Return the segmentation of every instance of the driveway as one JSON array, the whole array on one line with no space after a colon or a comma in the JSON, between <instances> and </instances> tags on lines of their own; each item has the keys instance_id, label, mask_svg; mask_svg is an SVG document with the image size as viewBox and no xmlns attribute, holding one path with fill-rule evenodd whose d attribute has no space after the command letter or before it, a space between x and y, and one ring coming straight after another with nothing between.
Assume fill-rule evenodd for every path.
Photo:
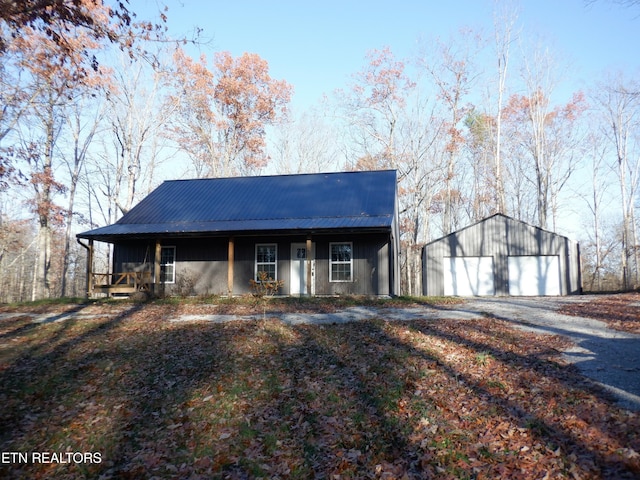
<instances>
[{"instance_id":1,"label":"driveway","mask_svg":"<svg viewBox=\"0 0 640 480\"><path fill-rule=\"evenodd\" d=\"M570 362L575 364L584 375L615 395L623 407L640 412L640 335L611 330L604 322L588 318L563 315L556 312L563 305L570 302L582 302L591 300L595 297L583 296L570 297L512 297L496 298L490 297L469 299L457 308L467 313L478 314L490 314L498 318L511 322L518 328L543 334L552 334L566 336L576 344L564 353L564 357Z\"/></svg>"}]
</instances>

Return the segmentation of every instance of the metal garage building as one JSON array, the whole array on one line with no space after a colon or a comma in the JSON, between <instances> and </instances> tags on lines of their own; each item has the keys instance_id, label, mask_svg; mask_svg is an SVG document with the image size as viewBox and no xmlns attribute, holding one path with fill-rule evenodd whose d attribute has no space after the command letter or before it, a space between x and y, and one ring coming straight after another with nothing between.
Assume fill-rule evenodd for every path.
<instances>
[{"instance_id":1,"label":"metal garage building","mask_svg":"<svg viewBox=\"0 0 640 480\"><path fill-rule=\"evenodd\" d=\"M525 296L581 294L580 256L579 245L566 237L547 231L501 214L496 214L475 224L466 227L429 243L424 247L422 259L423 273L423 294L431 296L451 295L466 296Z\"/></svg>"}]
</instances>

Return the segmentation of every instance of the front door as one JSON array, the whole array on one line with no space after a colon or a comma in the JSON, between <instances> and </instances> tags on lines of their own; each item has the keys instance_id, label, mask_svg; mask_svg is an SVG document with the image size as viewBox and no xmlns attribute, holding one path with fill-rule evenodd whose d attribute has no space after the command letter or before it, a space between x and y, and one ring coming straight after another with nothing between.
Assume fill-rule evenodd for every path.
<instances>
[{"instance_id":1,"label":"front door","mask_svg":"<svg viewBox=\"0 0 640 480\"><path fill-rule=\"evenodd\" d=\"M314 283L315 275L315 257L314 252L315 244L312 244L311 252L307 252L306 243L291 243L291 250L290 295L307 295L307 260L310 260L311 272L311 295L315 293Z\"/></svg>"}]
</instances>

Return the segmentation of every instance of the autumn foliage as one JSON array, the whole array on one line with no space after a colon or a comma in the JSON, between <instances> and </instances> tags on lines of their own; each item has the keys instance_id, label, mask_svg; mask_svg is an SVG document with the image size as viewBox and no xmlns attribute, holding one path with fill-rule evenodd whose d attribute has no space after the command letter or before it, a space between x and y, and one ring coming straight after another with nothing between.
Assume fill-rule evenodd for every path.
<instances>
[{"instance_id":1,"label":"autumn foliage","mask_svg":"<svg viewBox=\"0 0 640 480\"><path fill-rule=\"evenodd\" d=\"M292 87L284 81L272 79L269 74L268 63L255 54L246 53L235 59L227 52L215 53L212 71L208 66L204 55L197 61L186 55L183 50L177 49L173 54L174 66L167 81L175 87L175 93L169 96L169 105L179 113L172 129L175 140L190 155L199 176L228 176L254 172L265 166L268 160L265 150L265 128L287 113L286 107L291 97Z\"/></svg>"},{"instance_id":2,"label":"autumn foliage","mask_svg":"<svg viewBox=\"0 0 640 480\"><path fill-rule=\"evenodd\" d=\"M18 38L37 30L58 46L61 52L65 54L75 54L79 49L71 42L74 36L70 33L80 28L90 33L94 39L106 39L115 41L117 37L115 25L110 24L112 18L117 18L118 23L126 25L131 24L131 16L126 6L126 1L117 2L117 8L113 9L106 6L102 0L23 0L19 1L4 0L0 2L0 18L9 28L10 36ZM3 31L0 37L0 52L5 49L9 40L5 36L8 31Z\"/></svg>"}]
</instances>

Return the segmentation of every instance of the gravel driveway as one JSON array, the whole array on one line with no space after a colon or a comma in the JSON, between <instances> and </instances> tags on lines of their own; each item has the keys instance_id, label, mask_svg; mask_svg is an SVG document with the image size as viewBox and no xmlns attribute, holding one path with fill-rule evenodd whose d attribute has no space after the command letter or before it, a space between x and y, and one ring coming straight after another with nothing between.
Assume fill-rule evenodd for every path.
<instances>
[{"instance_id":1,"label":"gravel driveway","mask_svg":"<svg viewBox=\"0 0 640 480\"><path fill-rule=\"evenodd\" d=\"M604 322L588 318L563 315L556 312L562 305L572 302L583 302L593 300L589 295L570 297L529 297L477 298L469 299L458 308L468 313L489 313L499 318L512 322L518 328L539 333L562 335L571 339L576 345L564 353L565 358L576 365L584 375L614 394L625 408L640 411L640 335L609 329Z\"/></svg>"}]
</instances>

